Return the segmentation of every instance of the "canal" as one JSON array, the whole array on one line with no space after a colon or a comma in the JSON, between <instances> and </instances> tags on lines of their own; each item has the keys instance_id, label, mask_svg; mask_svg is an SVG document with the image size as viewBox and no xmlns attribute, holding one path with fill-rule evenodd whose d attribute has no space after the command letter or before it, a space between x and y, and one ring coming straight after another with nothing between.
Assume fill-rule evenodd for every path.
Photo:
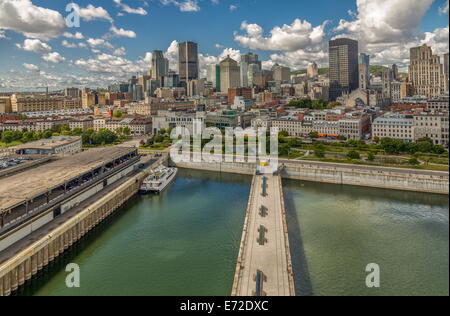
<instances>
[{"instance_id":1,"label":"canal","mask_svg":"<svg viewBox=\"0 0 450 316\"><path fill-rule=\"evenodd\" d=\"M160 196L136 196L111 217L19 291L18 295L170 295L205 296L230 294L251 181L251 177L186 170L180 170L177 181ZM294 181L284 181L289 230L298 295L449 295L448 248L449 234L449 212L448 197L444 196ZM370 263L379 264L381 271L381 289L368 289L365 284L365 266ZM81 288L71 289L65 287L65 266L70 263L79 264L81 271Z\"/></svg>"}]
</instances>

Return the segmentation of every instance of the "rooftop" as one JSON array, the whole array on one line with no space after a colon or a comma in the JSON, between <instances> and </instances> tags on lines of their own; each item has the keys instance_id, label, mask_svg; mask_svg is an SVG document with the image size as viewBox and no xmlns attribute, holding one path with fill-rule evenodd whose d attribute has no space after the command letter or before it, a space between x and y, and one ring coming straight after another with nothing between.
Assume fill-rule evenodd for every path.
<instances>
[{"instance_id":1,"label":"rooftop","mask_svg":"<svg viewBox=\"0 0 450 316\"><path fill-rule=\"evenodd\" d=\"M13 175L0 179L0 208L5 210L16 206L27 200L41 195L48 191L76 178L81 175L99 167L130 152L133 148L123 147L110 147L106 148L91 149L82 153L74 155Z\"/></svg>"},{"instance_id":2,"label":"rooftop","mask_svg":"<svg viewBox=\"0 0 450 316\"><path fill-rule=\"evenodd\" d=\"M20 145L13 147L13 148L17 150L24 149L31 149L29 148L38 149L46 149L50 150L81 140L81 136L55 136L49 139L44 139Z\"/></svg>"}]
</instances>

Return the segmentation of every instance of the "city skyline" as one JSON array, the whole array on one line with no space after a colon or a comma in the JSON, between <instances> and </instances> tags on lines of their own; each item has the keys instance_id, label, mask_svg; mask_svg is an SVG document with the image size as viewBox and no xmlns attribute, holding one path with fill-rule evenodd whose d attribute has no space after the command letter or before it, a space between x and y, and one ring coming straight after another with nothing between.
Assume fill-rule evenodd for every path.
<instances>
[{"instance_id":1,"label":"city skyline","mask_svg":"<svg viewBox=\"0 0 450 316\"><path fill-rule=\"evenodd\" d=\"M276 63L296 69L306 69L308 63L315 62L321 67L328 67L328 40L344 36L357 39L359 43L359 51L371 55L371 64L378 65L398 64L401 70L406 71L409 61L409 48L425 44L429 45L438 56L448 51L448 0L397 1L347 0L336 4L326 0L324 5L310 4L306 7L304 1L288 2L274 11L272 2L263 0L247 2L222 0L186 1L133 1L110 0L77 2L81 8L81 28L66 29L64 18L67 14L64 3L55 4L50 1L0 0L0 90L26 89L31 90L43 86L55 87L82 86L103 87L114 82L124 80L134 74L147 72L151 65L152 50L163 50L172 70L178 70L178 43L191 40L199 43L200 76L205 78L208 65L217 64L229 55L239 62L240 55L250 51L258 54L263 62L263 68L270 68ZM213 21L221 27L207 27L202 21ZM23 17L30 12L31 20L12 19L16 15ZM40 33L29 33L32 27Z\"/></svg>"}]
</instances>

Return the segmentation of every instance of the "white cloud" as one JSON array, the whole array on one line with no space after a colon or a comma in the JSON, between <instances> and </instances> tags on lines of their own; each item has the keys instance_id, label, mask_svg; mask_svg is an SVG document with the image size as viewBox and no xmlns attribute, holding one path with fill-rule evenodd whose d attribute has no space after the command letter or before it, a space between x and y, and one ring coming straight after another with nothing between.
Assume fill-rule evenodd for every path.
<instances>
[{"instance_id":1,"label":"white cloud","mask_svg":"<svg viewBox=\"0 0 450 316\"><path fill-rule=\"evenodd\" d=\"M61 56L58 52L51 52L53 53L49 53L42 56L43 60L48 61L46 62L57 63L61 63L65 61L65 58Z\"/></svg>"},{"instance_id":2,"label":"white cloud","mask_svg":"<svg viewBox=\"0 0 450 316\"><path fill-rule=\"evenodd\" d=\"M70 39L76 39L80 40L85 38L84 37L82 33L78 32L77 32L74 34L73 34L69 32L65 32L64 31L63 36Z\"/></svg>"},{"instance_id":3,"label":"white cloud","mask_svg":"<svg viewBox=\"0 0 450 316\"><path fill-rule=\"evenodd\" d=\"M86 41L92 48L103 47L107 48L111 50L114 49L113 45L107 41L103 39L98 39L90 38Z\"/></svg>"},{"instance_id":4,"label":"white cloud","mask_svg":"<svg viewBox=\"0 0 450 316\"><path fill-rule=\"evenodd\" d=\"M444 14L448 14L449 12L449 0L446 0L445 4L441 7L439 9L439 14L444 15Z\"/></svg>"},{"instance_id":5,"label":"white cloud","mask_svg":"<svg viewBox=\"0 0 450 316\"><path fill-rule=\"evenodd\" d=\"M29 71L34 72L38 72L40 71L39 67L33 64L24 63L23 66Z\"/></svg>"},{"instance_id":6,"label":"white cloud","mask_svg":"<svg viewBox=\"0 0 450 316\"><path fill-rule=\"evenodd\" d=\"M355 18L351 21L341 20L338 27L334 30L341 32L346 32L352 34L356 34L363 44L382 44L401 43L409 41L414 37L422 19L434 0L357 0L357 7L358 11Z\"/></svg>"},{"instance_id":7,"label":"white cloud","mask_svg":"<svg viewBox=\"0 0 450 316\"><path fill-rule=\"evenodd\" d=\"M110 30L114 36L121 37L136 38L136 36L137 36L135 32L131 30L126 30L122 28L119 29L113 25L110 28Z\"/></svg>"},{"instance_id":8,"label":"white cloud","mask_svg":"<svg viewBox=\"0 0 450 316\"><path fill-rule=\"evenodd\" d=\"M135 9L136 8L131 8L131 7L127 5L122 3L122 0L114 0L115 3L125 12L130 14L147 15L148 13L144 8L140 7Z\"/></svg>"},{"instance_id":9,"label":"white cloud","mask_svg":"<svg viewBox=\"0 0 450 316\"><path fill-rule=\"evenodd\" d=\"M5 30L0 29L0 39L2 39L6 38Z\"/></svg>"},{"instance_id":10,"label":"white cloud","mask_svg":"<svg viewBox=\"0 0 450 316\"><path fill-rule=\"evenodd\" d=\"M186 0L182 1L172 0L160 0L160 2L164 5L169 5L171 4L176 6L183 12L197 12L201 10L201 9L198 4L198 0Z\"/></svg>"},{"instance_id":11,"label":"white cloud","mask_svg":"<svg viewBox=\"0 0 450 316\"><path fill-rule=\"evenodd\" d=\"M99 20L104 20L108 21L112 23L114 21L113 20L107 11L102 7L95 7L91 4L90 4L85 8L80 8L79 12L82 19L86 21Z\"/></svg>"},{"instance_id":12,"label":"white cloud","mask_svg":"<svg viewBox=\"0 0 450 316\"><path fill-rule=\"evenodd\" d=\"M126 49L124 47L120 47L120 48L115 49L113 53L114 55L119 56L125 56L126 54Z\"/></svg>"},{"instance_id":13,"label":"white cloud","mask_svg":"<svg viewBox=\"0 0 450 316\"><path fill-rule=\"evenodd\" d=\"M239 8L235 5L230 5L229 8L229 10L233 12L234 11L238 9Z\"/></svg>"},{"instance_id":14,"label":"white cloud","mask_svg":"<svg viewBox=\"0 0 450 316\"><path fill-rule=\"evenodd\" d=\"M34 5L30 0L0 0L0 29L11 30L21 33L27 37L43 39L48 39L58 37L66 28L65 20L59 12Z\"/></svg>"},{"instance_id":15,"label":"white cloud","mask_svg":"<svg viewBox=\"0 0 450 316\"><path fill-rule=\"evenodd\" d=\"M178 56L179 52L178 47L179 43L175 40L173 41L172 41L167 50L165 54L165 56L169 61L169 68L173 70L177 70L178 68Z\"/></svg>"},{"instance_id":16,"label":"white cloud","mask_svg":"<svg viewBox=\"0 0 450 316\"><path fill-rule=\"evenodd\" d=\"M296 19L292 24L274 27L270 32L270 36L264 36L264 31L262 27L257 24L250 24L246 21L242 22L241 26L241 30L246 31L243 35L236 33L234 39L243 46L255 50L291 51L292 52L301 49L305 49L313 45L318 45L324 41L325 33L325 28L329 21L326 21L321 25L314 27L307 21Z\"/></svg>"},{"instance_id":17,"label":"white cloud","mask_svg":"<svg viewBox=\"0 0 450 316\"><path fill-rule=\"evenodd\" d=\"M142 70L137 64L129 60L122 57L116 56L109 54L102 53L92 58L86 59L80 59L74 62L74 65L86 70L92 73L99 74L109 74L118 77L127 77L131 74L136 73Z\"/></svg>"},{"instance_id":18,"label":"white cloud","mask_svg":"<svg viewBox=\"0 0 450 316\"><path fill-rule=\"evenodd\" d=\"M448 51L448 26L445 28L438 28L431 32L420 32L419 27L424 16L434 0L357 0L357 13L352 14L352 21L342 20L339 22L339 26L335 28L335 32L341 32L335 37L348 37L358 39L360 50L370 54L373 64L388 65L394 63L398 64L402 69L406 69L409 62L409 51L411 47L417 46L425 44L431 46L435 54L441 55Z\"/></svg>"},{"instance_id":19,"label":"white cloud","mask_svg":"<svg viewBox=\"0 0 450 316\"><path fill-rule=\"evenodd\" d=\"M43 42L38 39L26 39L23 44L16 44L17 47L26 51L45 54L43 53L49 53L53 50L52 49L49 45Z\"/></svg>"}]
</instances>

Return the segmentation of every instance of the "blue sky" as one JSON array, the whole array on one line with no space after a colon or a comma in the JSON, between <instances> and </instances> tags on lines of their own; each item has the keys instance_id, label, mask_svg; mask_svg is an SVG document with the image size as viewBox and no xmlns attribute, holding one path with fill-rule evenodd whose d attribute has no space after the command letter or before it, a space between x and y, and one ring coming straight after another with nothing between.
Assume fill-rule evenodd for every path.
<instances>
[{"instance_id":1,"label":"blue sky","mask_svg":"<svg viewBox=\"0 0 450 316\"><path fill-rule=\"evenodd\" d=\"M81 28L66 28L64 19L67 15L65 8L69 1L40 0L0 0L0 89L27 88L37 84L57 87L65 85L88 85L101 86L113 81L124 79L136 72L147 70L151 50L158 49L165 51L174 69L176 64L176 43L187 40L197 41L200 45L202 69L229 54L235 59L239 59L240 54L249 51L258 52L267 68L276 63L284 64L295 69L302 69L312 60L323 66L327 66L327 40L337 36L347 36L360 40L360 50L370 53L374 64L387 64L396 63L405 69L407 65L409 47L424 44L431 45L438 55L448 52L448 0L326 0L316 1L294 0L81 0L75 2L81 7Z\"/></svg>"}]
</instances>

